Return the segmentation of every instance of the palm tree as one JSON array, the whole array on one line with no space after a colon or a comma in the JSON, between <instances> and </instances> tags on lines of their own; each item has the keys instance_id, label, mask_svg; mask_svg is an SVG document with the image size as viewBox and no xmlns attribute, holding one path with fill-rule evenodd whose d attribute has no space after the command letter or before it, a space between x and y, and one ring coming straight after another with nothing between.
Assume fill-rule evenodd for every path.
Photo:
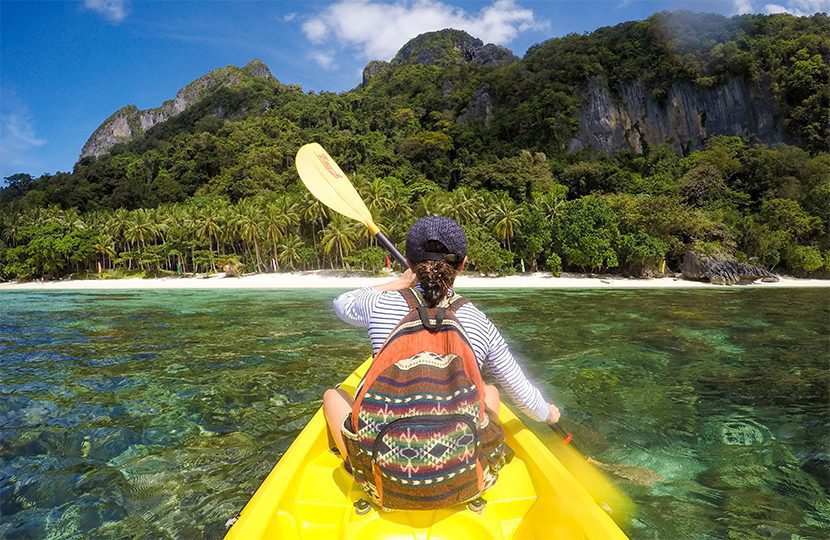
<instances>
[{"instance_id":1,"label":"palm tree","mask_svg":"<svg viewBox=\"0 0 830 540\"><path fill-rule=\"evenodd\" d=\"M321 246L328 256L335 250L339 256L339 259L342 265L344 256L348 254L354 247L356 235L359 234L355 230L355 224L338 214L333 214L328 226L322 231L323 235L321 241ZM334 263L331 267L334 268Z\"/></svg>"},{"instance_id":2,"label":"palm tree","mask_svg":"<svg viewBox=\"0 0 830 540\"><path fill-rule=\"evenodd\" d=\"M2 215L0 221L0 227L2 227L3 239L8 243L10 247L16 247L18 235L21 228L26 224L25 215L21 212L6 211Z\"/></svg>"},{"instance_id":3,"label":"palm tree","mask_svg":"<svg viewBox=\"0 0 830 540\"><path fill-rule=\"evenodd\" d=\"M184 248L184 240L187 234L187 214L184 207L178 204L170 204L160 208L161 229L163 232L162 241L165 246L166 259L167 259L166 267L170 270L181 270L184 266L182 251Z\"/></svg>"},{"instance_id":4,"label":"palm tree","mask_svg":"<svg viewBox=\"0 0 830 540\"><path fill-rule=\"evenodd\" d=\"M393 198L394 194L390 185L377 177L373 182L369 183L366 187L364 196L368 207L374 214L387 210L393 203Z\"/></svg>"},{"instance_id":5,"label":"palm tree","mask_svg":"<svg viewBox=\"0 0 830 540\"><path fill-rule=\"evenodd\" d=\"M205 205L198 209L195 216L195 231L197 238L208 241L209 250L214 251L214 239L216 239L218 251L218 239L222 229L217 219L217 209L215 206Z\"/></svg>"},{"instance_id":6,"label":"palm tree","mask_svg":"<svg viewBox=\"0 0 830 540\"><path fill-rule=\"evenodd\" d=\"M316 253L318 252L317 223L321 231L325 225L325 219L328 215L327 207L324 205L309 192L306 192L299 204L299 211L300 219L304 222L311 224L311 229L312 243Z\"/></svg>"},{"instance_id":7,"label":"palm tree","mask_svg":"<svg viewBox=\"0 0 830 540\"><path fill-rule=\"evenodd\" d=\"M144 209L138 209L130 212L130 219L127 224L124 235L128 242L139 243L142 252L146 246L146 241L155 237L156 231L156 224L150 219L150 215L148 211Z\"/></svg>"},{"instance_id":8,"label":"palm tree","mask_svg":"<svg viewBox=\"0 0 830 540\"><path fill-rule=\"evenodd\" d=\"M478 221L478 217L484 206L484 201L481 195L466 187L460 187L440 199L438 207L442 215L455 219L462 227Z\"/></svg>"},{"instance_id":9,"label":"palm tree","mask_svg":"<svg viewBox=\"0 0 830 540\"><path fill-rule=\"evenodd\" d=\"M263 266L259 245L259 240L263 235L263 227L261 221L259 220L257 208L249 199L242 199L237 203L234 224L238 230L240 239L249 246L253 244L254 248L256 267L257 271L262 271Z\"/></svg>"},{"instance_id":10,"label":"palm tree","mask_svg":"<svg viewBox=\"0 0 830 540\"><path fill-rule=\"evenodd\" d=\"M167 207L158 207L148 210L149 217L154 224L154 241L156 237L161 241L161 246L167 242L165 236L168 230Z\"/></svg>"},{"instance_id":11,"label":"palm tree","mask_svg":"<svg viewBox=\"0 0 830 540\"><path fill-rule=\"evenodd\" d=\"M96 254L96 259L98 273L100 273L103 269L108 267L107 262L107 257L111 261L115 256L116 252L114 238L109 234L99 230L98 234L96 235L94 247Z\"/></svg>"},{"instance_id":12,"label":"palm tree","mask_svg":"<svg viewBox=\"0 0 830 540\"><path fill-rule=\"evenodd\" d=\"M290 227L296 226L299 222L296 204L285 195L273 203L266 206L265 219L265 229L266 235L272 246L274 271L279 270L279 256L278 243L286 234Z\"/></svg>"},{"instance_id":13,"label":"palm tree","mask_svg":"<svg viewBox=\"0 0 830 540\"><path fill-rule=\"evenodd\" d=\"M545 217L550 222L554 222L566 201L565 195L568 190L563 188L562 190L550 189L542 193L534 192L534 205L536 209L540 210Z\"/></svg>"},{"instance_id":14,"label":"palm tree","mask_svg":"<svg viewBox=\"0 0 830 540\"><path fill-rule=\"evenodd\" d=\"M116 241L116 251L124 251L120 248L132 249L126 242L125 232L130 219L130 212L123 208L118 208L110 217L107 227L108 230ZM119 245L118 240L123 239L123 242Z\"/></svg>"},{"instance_id":15,"label":"palm tree","mask_svg":"<svg viewBox=\"0 0 830 540\"><path fill-rule=\"evenodd\" d=\"M279 249L280 249L278 257L281 262L289 266L293 270L295 267L295 263L300 260L300 250L304 247L304 243L299 235L293 233L283 238L279 245Z\"/></svg>"},{"instance_id":16,"label":"palm tree","mask_svg":"<svg viewBox=\"0 0 830 540\"><path fill-rule=\"evenodd\" d=\"M416 213L419 217L423 217L431 215L438 215L442 213L441 209L443 200L447 196L447 192L443 190L436 190L418 200L416 209Z\"/></svg>"},{"instance_id":17,"label":"palm tree","mask_svg":"<svg viewBox=\"0 0 830 540\"><path fill-rule=\"evenodd\" d=\"M488 212L489 216L488 220L494 233L503 240L508 251L511 251L511 240L520 224L523 216L523 209L512 199L506 193L502 193L496 197Z\"/></svg>"}]
</instances>

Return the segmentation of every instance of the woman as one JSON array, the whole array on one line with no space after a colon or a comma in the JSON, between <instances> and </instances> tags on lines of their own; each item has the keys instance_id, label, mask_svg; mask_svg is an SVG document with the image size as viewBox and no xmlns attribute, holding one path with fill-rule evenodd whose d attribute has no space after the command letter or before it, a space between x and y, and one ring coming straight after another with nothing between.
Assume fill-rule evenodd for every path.
<instances>
[{"instance_id":1,"label":"woman","mask_svg":"<svg viewBox=\"0 0 830 540\"><path fill-rule=\"evenodd\" d=\"M394 328L410 311L406 301L398 291L414 287L421 292L428 306L433 307L446 298L451 297L454 280L466 262L467 242L462 228L449 217L429 216L419 220L411 227L406 240L406 257L411 267L398 278L385 284L358 289L341 295L334 300L335 311L339 318L350 324L367 328L375 355ZM557 407L546 402L537 388L530 383L513 357L500 333L484 314L469 302L457 309L456 316L467 334L478 364L498 382L517 406L532 419L553 424L559 421L560 413ZM352 411L353 397L340 389L328 389L324 395L324 414L338 449L345 460L346 450L341 429L345 419ZM485 384L485 405L497 414L500 402L499 393L495 386Z\"/></svg>"}]
</instances>

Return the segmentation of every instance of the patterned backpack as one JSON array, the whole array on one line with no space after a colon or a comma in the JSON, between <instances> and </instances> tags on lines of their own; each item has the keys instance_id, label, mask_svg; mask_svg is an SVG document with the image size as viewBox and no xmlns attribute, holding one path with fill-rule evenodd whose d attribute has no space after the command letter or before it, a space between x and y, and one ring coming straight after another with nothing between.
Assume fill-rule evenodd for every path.
<instances>
[{"instance_id":1,"label":"patterned backpack","mask_svg":"<svg viewBox=\"0 0 830 540\"><path fill-rule=\"evenodd\" d=\"M410 288L401 292L411 310L387 338L357 390L351 415L345 421L343 433L354 478L383 509L438 509L473 500L495 483L498 472L505 463L504 433L495 416L485 409L483 384L479 368L468 339L454 312L468 301L456 295L433 308L427 308L419 291Z\"/></svg>"}]
</instances>

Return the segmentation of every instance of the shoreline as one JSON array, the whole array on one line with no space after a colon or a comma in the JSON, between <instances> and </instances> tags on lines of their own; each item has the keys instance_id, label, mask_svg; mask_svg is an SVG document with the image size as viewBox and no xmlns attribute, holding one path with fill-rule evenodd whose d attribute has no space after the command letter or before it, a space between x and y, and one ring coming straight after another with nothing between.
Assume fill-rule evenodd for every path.
<instances>
[{"instance_id":1,"label":"shoreline","mask_svg":"<svg viewBox=\"0 0 830 540\"><path fill-rule=\"evenodd\" d=\"M346 289L351 289L383 283L391 279L391 275L372 276L350 275L334 271L310 271L272 274L256 274L240 277L226 277L222 274L190 277L135 278L100 280L73 280L0 283L0 291L93 290L162 289ZM721 290L754 288L830 288L830 280L783 277L776 283L755 282L744 285L725 286L670 277L654 278L626 278L612 275L593 277L577 274L564 274L560 277L555 277L548 273L537 273L500 277L489 277L463 274L456 279L455 289L504 289L521 288L544 289L663 289L676 288L681 289L704 288Z\"/></svg>"}]
</instances>

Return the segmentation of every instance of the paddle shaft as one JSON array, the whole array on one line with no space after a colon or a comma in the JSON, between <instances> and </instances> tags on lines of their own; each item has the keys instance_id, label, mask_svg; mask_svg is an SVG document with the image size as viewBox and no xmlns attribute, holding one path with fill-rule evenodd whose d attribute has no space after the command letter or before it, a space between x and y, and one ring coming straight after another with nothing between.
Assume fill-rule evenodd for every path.
<instances>
[{"instance_id":1,"label":"paddle shaft","mask_svg":"<svg viewBox=\"0 0 830 540\"><path fill-rule=\"evenodd\" d=\"M382 232L379 231L374 235L379 245L386 249L395 260L400 263L403 268L406 270L409 266L406 259L395 246Z\"/></svg>"},{"instance_id":2,"label":"paddle shaft","mask_svg":"<svg viewBox=\"0 0 830 540\"><path fill-rule=\"evenodd\" d=\"M561 427L559 423L554 424L549 426L553 431L558 433L564 438L563 443L566 444L570 444L572 441L572 434L566 431ZM571 445L578 451L575 445Z\"/></svg>"}]
</instances>

